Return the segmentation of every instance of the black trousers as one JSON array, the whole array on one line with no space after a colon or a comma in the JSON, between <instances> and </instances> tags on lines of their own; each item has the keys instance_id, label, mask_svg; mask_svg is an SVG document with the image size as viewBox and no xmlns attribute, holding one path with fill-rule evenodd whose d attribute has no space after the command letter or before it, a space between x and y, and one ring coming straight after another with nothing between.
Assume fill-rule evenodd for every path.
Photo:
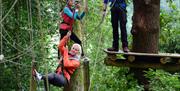
<instances>
[{"instance_id":1,"label":"black trousers","mask_svg":"<svg viewBox=\"0 0 180 91\"><path fill-rule=\"evenodd\" d=\"M73 31L70 37L70 39L74 41L76 43L80 44L82 48L81 47L82 51L82 56L84 56L84 54L81 40L76 36L74 32ZM62 30L60 29L59 31L61 36L60 40L67 34L68 30ZM58 49L58 59L60 59L60 54Z\"/></svg>"},{"instance_id":2,"label":"black trousers","mask_svg":"<svg viewBox=\"0 0 180 91\"><path fill-rule=\"evenodd\" d=\"M44 82L45 91L48 91L47 88L48 90L47 85L47 78L50 86L50 84L51 84L58 87L62 87L68 84L68 83L67 79L63 76L63 74L50 73L50 75L49 73L46 80L46 76L44 76L41 78L45 81Z\"/></svg>"},{"instance_id":3,"label":"black trousers","mask_svg":"<svg viewBox=\"0 0 180 91\"><path fill-rule=\"evenodd\" d=\"M80 44L81 46L81 43L80 39L76 36L74 32L73 31L70 37L70 39L74 41L76 43ZM60 40L67 34L68 30L60 30L60 34L61 36Z\"/></svg>"},{"instance_id":4,"label":"black trousers","mask_svg":"<svg viewBox=\"0 0 180 91\"><path fill-rule=\"evenodd\" d=\"M115 7L112 7L111 10L111 20L113 31L113 42L112 47L118 49L119 49L119 28L120 26L121 34L122 47L128 47L127 35L127 31L126 27L127 19L126 10Z\"/></svg>"}]
</instances>

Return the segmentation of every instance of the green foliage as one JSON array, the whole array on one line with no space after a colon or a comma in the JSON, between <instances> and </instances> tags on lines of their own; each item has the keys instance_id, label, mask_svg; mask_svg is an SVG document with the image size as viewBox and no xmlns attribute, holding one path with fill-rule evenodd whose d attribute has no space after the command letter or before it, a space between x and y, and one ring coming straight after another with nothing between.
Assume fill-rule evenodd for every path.
<instances>
[{"instance_id":1,"label":"green foliage","mask_svg":"<svg viewBox=\"0 0 180 91\"><path fill-rule=\"evenodd\" d=\"M32 14L32 29L31 31L28 15L30 12L28 8L28 0L18 0L18 4L13 9L2 23L3 33L3 54L5 54L5 58L7 62L0 62L0 91L17 91L22 90L26 91L29 90L29 84L31 72L31 68L32 54L31 47L33 50L33 54L35 55L35 59L37 66L38 71L45 73L49 72L53 72L57 65L57 43L59 40L58 29L58 25L61 20L58 14L59 10L63 9L65 3L60 0L50 0L40 1L40 7L41 25L38 13L37 0L32 0L32 8L31 6ZM102 19L102 13L103 5L102 0L88 0L88 5L89 11L86 15L82 22L83 30L83 45L85 53L90 59L90 75L91 79L90 90L93 91L143 91L143 86L138 85L137 80L133 78L133 74L128 74L129 68L107 67L103 62L106 54L101 50L105 48L111 47L112 37L112 31L110 19L110 13L108 12L101 26L97 26ZM169 12L161 11L161 15L160 22L161 26L160 45L160 52L175 52L180 53L180 13L177 7L175 7L175 4L171 2L170 6L172 6L173 10ZM153 91L179 91L180 85L179 87L180 82L177 74L170 74L166 72L159 70L149 70L146 75L150 80L150 89ZM13 4L14 0L3 0L3 12L3 17ZM51 86L51 91L59 91L58 87ZM35 43L33 49L32 47L31 34L33 30L33 42ZM42 91L43 87L43 83L40 83L39 87ZM129 45L132 41L132 36L129 36ZM133 1L131 0L126 1L130 4ZM119 55L118 57L123 58Z\"/></svg>"},{"instance_id":2,"label":"green foliage","mask_svg":"<svg viewBox=\"0 0 180 91\"><path fill-rule=\"evenodd\" d=\"M91 84L92 84L91 86L91 90L96 91L143 91L143 89L141 85L140 87L137 83L137 80L134 79L132 74L128 74L128 68L121 68L119 69L115 67L106 67L104 68L103 66L99 65L101 69L99 70L101 71L96 71L96 73L93 73L97 76L93 76L91 80L92 81ZM97 68L98 70L98 67Z\"/></svg>"},{"instance_id":3,"label":"green foliage","mask_svg":"<svg viewBox=\"0 0 180 91\"><path fill-rule=\"evenodd\" d=\"M153 70L151 69L147 72L146 77L150 79L149 81L150 83L150 90L153 91L179 91L180 89L180 83L179 74L171 74L162 70Z\"/></svg>"},{"instance_id":4,"label":"green foliage","mask_svg":"<svg viewBox=\"0 0 180 91\"><path fill-rule=\"evenodd\" d=\"M25 90L25 91L29 90L30 84L29 86L30 81L31 71L31 63L33 55L34 55L37 66L37 67L42 68L41 71L53 69L54 68L46 67L46 66L52 63L51 59L55 59L57 58L52 58L52 56L47 56L51 50L52 49L48 46L51 42L51 36L55 34L57 29L58 14L55 12L51 12L54 11L58 11L58 8L61 8L61 6L58 7L51 7L54 5L58 5L59 4L55 2L50 0L46 1L41 1L40 3L40 7L38 7L38 2L35 0L33 0L29 2L29 0L17 0L17 2L5 19L2 22L2 27L1 25L3 36L2 34L3 39L2 44L3 42L3 53L5 56L5 61L4 59L0 65L0 73L1 71L0 78L1 82L0 83L0 91L12 91ZM7 1L3 0L2 7L2 16L4 17L7 13L14 2L16 0L9 0ZM32 20L32 27L31 24L31 18ZM40 14L38 10L38 9L40 9ZM31 4L31 9L30 7Z\"/></svg>"},{"instance_id":5,"label":"green foliage","mask_svg":"<svg viewBox=\"0 0 180 91\"><path fill-rule=\"evenodd\" d=\"M174 5L172 5L172 11L168 11L170 12L164 11L162 9L160 16L161 17L160 20L161 31L160 34L160 51L164 52L179 53L180 53L180 12L179 12L180 10L175 8L174 7L173 9Z\"/></svg>"}]
</instances>

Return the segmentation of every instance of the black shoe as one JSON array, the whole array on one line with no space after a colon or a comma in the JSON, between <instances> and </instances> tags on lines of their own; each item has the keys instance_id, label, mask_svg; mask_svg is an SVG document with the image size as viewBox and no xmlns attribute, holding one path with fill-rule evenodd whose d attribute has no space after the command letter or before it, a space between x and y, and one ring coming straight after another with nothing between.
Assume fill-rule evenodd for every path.
<instances>
[{"instance_id":1,"label":"black shoe","mask_svg":"<svg viewBox=\"0 0 180 91\"><path fill-rule=\"evenodd\" d=\"M84 57L85 56L83 52L81 55L81 57Z\"/></svg>"},{"instance_id":2,"label":"black shoe","mask_svg":"<svg viewBox=\"0 0 180 91\"><path fill-rule=\"evenodd\" d=\"M109 48L106 50L111 51L113 51L118 52L119 50L120 49L113 48Z\"/></svg>"},{"instance_id":3,"label":"black shoe","mask_svg":"<svg viewBox=\"0 0 180 91\"><path fill-rule=\"evenodd\" d=\"M129 52L129 51L128 47L123 47L123 51L125 52Z\"/></svg>"}]
</instances>

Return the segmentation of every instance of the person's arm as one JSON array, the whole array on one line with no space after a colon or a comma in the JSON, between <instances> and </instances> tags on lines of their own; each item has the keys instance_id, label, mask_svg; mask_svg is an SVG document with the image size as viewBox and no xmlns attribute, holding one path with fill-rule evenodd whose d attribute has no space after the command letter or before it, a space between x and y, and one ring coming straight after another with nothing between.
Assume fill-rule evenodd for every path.
<instances>
[{"instance_id":1,"label":"person's arm","mask_svg":"<svg viewBox=\"0 0 180 91\"><path fill-rule=\"evenodd\" d=\"M60 42L58 46L58 48L61 54L63 54L64 50L65 50L65 46L68 39L67 35L66 37L65 35L62 40Z\"/></svg>"},{"instance_id":2,"label":"person's arm","mask_svg":"<svg viewBox=\"0 0 180 91\"><path fill-rule=\"evenodd\" d=\"M76 17L79 21L80 20L85 16L85 12L82 12L79 16L77 13Z\"/></svg>"},{"instance_id":3,"label":"person's arm","mask_svg":"<svg viewBox=\"0 0 180 91\"><path fill-rule=\"evenodd\" d=\"M87 11L88 10L87 7L85 7L83 13L82 11L80 15L77 13L75 17L79 20L81 20L85 15L85 14ZM81 6L80 4L76 4L76 8L75 12L78 12Z\"/></svg>"},{"instance_id":4,"label":"person's arm","mask_svg":"<svg viewBox=\"0 0 180 91\"><path fill-rule=\"evenodd\" d=\"M76 10L73 16L73 12L67 7L64 8L64 13L67 14L70 18L74 17L72 18L77 19L78 12Z\"/></svg>"},{"instance_id":5,"label":"person's arm","mask_svg":"<svg viewBox=\"0 0 180 91\"><path fill-rule=\"evenodd\" d=\"M60 42L58 46L58 50L59 49L61 54L63 54L65 49L68 49L66 48L65 47L68 40L71 35L71 32L68 32L66 36L65 35L61 41L60 39Z\"/></svg>"},{"instance_id":6,"label":"person's arm","mask_svg":"<svg viewBox=\"0 0 180 91\"><path fill-rule=\"evenodd\" d=\"M104 6L103 11L106 11L108 3L109 3L109 0L104 0Z\"/></svg>"}]
</instances>

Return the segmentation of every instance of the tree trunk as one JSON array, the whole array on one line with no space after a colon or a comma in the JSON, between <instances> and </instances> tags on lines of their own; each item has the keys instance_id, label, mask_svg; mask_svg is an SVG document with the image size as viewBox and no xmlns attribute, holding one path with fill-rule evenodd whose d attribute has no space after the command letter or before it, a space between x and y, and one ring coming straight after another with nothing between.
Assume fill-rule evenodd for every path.
<instances>
[{"instance_id":1,"label":"tree trunk","mask_svg":"<svg viewBox=\"0 0 180 91\"><path fill-rule=\"evenodd\" d=\"M131 31L133 35L133 40L132 51L135 52L152 53L158 53L158 45L160 26L159 22L160 8L160 0L133 0L134 6L134 7L133 22L132 30ZM130 72L134 72L135 75L140 83L140 84L147 85L148 85L148 81L147 80L144 76L144 69L135 69L131 68ZM145 88L147 91L146 87ZM146 61L145 59L144 61Z\"/></svg>"}]
</instances>

